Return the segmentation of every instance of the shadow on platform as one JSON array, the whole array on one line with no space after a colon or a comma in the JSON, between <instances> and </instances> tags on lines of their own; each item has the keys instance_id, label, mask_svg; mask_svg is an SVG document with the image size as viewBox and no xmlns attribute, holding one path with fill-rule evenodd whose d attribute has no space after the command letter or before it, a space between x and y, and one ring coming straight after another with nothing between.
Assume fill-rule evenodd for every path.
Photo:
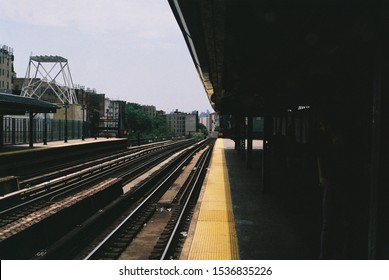
<instances>
[{"instance_id":1,"label":"shadow on platform","mask_svg":"<svg viewBox=\"0 0 389 280\"><path fill-rule=\"evenodd\" d=\"M258 259L273 260L303 260L318 259L320 238L320 196L317 186L312 186L312 190L308 190L295 185L295 183L279 188L271 185L271 191L267 193L261 192L262 149L253 149L253 168L248 169L246 163L233 147L233 140L224 139L225 153L226 162L230 180L232 199L240 253L240 258L244 260Z\"/></svg>"}]
</instances>

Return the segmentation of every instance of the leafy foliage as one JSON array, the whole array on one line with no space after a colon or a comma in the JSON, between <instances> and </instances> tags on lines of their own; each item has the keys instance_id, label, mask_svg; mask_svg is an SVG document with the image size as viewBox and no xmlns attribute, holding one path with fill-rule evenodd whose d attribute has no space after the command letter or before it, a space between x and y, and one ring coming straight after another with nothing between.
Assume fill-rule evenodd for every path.
<instances>
[{"instance_id":1,"label":"leafy foliage","mask_svg":"<svg viewBox=\"0 0 389 280\"><path fill-rule=\"evenodd\" d=\"M172 136L171 132L167 129L166 119L164 116L160 116L152 117L146 114L143 110L142 106L136 103L126 103L126 127L128 128L129 134L128 132L129 139L138 139L136 138L145 139L163 138L168 138Z\"/></svg>"},{"instance_id":2,"label":"leafy foliage","mask_svg":"<svg viewBox=\"0 0 389 280\"><path fill-rule=\"evenodd\" d=\"M208 136L208 130L206 126L204 124L200 123L198 124L199 128L200 133L201 132L206 136Z\"/></svg>"}]
</instances>

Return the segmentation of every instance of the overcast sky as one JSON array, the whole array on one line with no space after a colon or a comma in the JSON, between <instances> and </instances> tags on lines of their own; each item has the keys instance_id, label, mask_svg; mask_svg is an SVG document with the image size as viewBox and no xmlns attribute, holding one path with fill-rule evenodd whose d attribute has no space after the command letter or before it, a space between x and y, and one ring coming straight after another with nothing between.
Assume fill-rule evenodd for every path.
<instances>
[{"instance_id":1,"label":"overcast sky","mask_svg":"<svg viewBox=\"0 0 389 280\"><path fill-rule=\"evenodd\" d=\"M186 112L212 110L180 30L171 10L167 0L4 0L0 0L0 45L6 45L12 48L15 56L14 66L18 77L25 77L30 55L58 55L68 59L74 84L96 89L97 93L105 93L107 97L148 105L155 105L157 109L169 112L175 109Z\"/></svg>"}]
</instances>

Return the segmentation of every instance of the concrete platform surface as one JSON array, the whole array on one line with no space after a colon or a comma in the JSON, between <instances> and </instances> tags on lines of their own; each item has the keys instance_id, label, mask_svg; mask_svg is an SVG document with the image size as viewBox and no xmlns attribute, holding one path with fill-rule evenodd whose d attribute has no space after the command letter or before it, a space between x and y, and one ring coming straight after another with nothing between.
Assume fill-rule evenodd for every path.
<instances>
[{"instance_id":1,"label":"concrete platform surface","mask_svg":"<svg viewBox=\"0 0 389 280\"><path fill-rule=\"evenodd\" d=\"M190 245L189 251L182 254L183 259L231 259L254 260L258 259L273 260L305 260L318 258L320 227L316 202L309 193L305 194L289 192L277 192L263 193L261 189L262 151L262 141L253 141L253 165L249 170L245 161L242 157L234 148L234 141L227 139L218 139L216 144L203 191L188 238ZM236 234L238 246L232 245L234 239ZM233 209L232 213L227 209ZM234 252L237 248L239 252Z\"/></svg>"}]
</instances>

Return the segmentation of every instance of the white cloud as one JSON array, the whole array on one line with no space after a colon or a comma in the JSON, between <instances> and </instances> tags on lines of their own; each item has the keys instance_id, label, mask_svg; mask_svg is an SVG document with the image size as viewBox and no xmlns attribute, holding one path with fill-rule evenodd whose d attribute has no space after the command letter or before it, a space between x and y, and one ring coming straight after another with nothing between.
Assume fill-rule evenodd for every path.
<instances>
[{"instance_id":1,"label":"white cloud","mask_svg":"<svg viewBox=\"0 0 389 280\"><path fill-rule=\"evenodd\" d=\"M87 34L95 36L108 35L116 34L120 33L124 35L129 34L136 40L149 40L165 38L169 36L172 29L177 24L172 20L173 16L168 8L166 10L167 1L153 0L33 0L0 0L0 17L11 19L18 22L49 27L68 27L75 28Z\"/></svg>"}]
</instances>

